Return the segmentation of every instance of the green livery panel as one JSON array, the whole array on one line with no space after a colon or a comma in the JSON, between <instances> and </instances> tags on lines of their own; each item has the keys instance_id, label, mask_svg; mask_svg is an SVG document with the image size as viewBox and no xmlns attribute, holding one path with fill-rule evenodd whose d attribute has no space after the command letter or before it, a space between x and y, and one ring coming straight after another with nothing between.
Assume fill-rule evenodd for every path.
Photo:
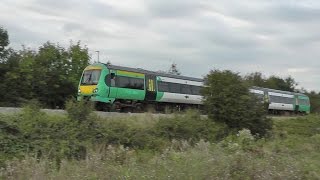
<instances>
[{"instance_id":1,"label":"green livery panel","mask_svg":"<svg viewBox=\"0 0 320 180\"><path fill-rule=\"evenodd\" d=\"M138 73L126 71L109 69L105 65L97 63L98 64L93 64L87 67L84 71L79 84L79 90L77 99L81 100L85 98L89 98L90 100L108 103L113 103L116 99L135 100L144 100L146 92L144 83L145 79L145 75L141 73ZM92 76L100 74L96 72L101 70L100 75L98 82L93 83L92 84L89 79L92 79ZM83 83L85 82L90 82L90 83Z\"/></svg>"},{"instance_id":2,"label":"green livery panel","mask_svg":"<svg viewBox=\"0 0 320 180\"><path fill-rule=\"evenodd\" d=\"M298 94L297 99L299 106L299 111L302 112L310 113L310 101L308 96L299 95Z\"/></svg>"}]
</instances>

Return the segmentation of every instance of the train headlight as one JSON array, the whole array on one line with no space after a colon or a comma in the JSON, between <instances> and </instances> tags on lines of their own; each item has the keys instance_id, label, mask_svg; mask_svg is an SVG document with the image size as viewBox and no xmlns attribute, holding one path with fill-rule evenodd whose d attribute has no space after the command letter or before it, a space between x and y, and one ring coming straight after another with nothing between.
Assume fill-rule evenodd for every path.
<instances>
[{"instance_id":1,"label":"train headlight","mask_svg":"<svg viewBox=\"0 0 320 180\"><path fill-rule=\"evenodd\" d=\"M81 92L81 90L79 88L78 91L79 95Z\"/></svg>"},{"instance_id":2,"label":"train headlight","mask_svg":"<svg viewBox=\"0 0 320 180\"><path fill-rule=\"evenodd\" d=\"M97 93L98 92L98 88L95 88L93 91L93 93Z\"/></svg>"}]
</instances>

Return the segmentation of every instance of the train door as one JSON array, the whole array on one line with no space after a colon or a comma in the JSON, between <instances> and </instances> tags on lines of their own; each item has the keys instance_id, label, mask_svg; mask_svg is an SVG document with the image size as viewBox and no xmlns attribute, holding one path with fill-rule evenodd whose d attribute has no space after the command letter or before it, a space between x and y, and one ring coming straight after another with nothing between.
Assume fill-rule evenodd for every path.
<instances>
[{"instance_id":1,"label":"train door","mask_svg":"<svg viewBox=\"0 0 320 180\"><path fill-rule=\"evenodd\" d=\"M109 73L110 77L110 85L109 92L108 94L109 98L116 98L117 96L117 91L118 87L117 89L115 82L116 82L116 71L114 70L110 70L110 75Z\"/></svg>"},{"instance_id":2,"label":"train door","mask_svg":"<svg viewBox=\"0 0 320 180\"><path fill-rule=\"evenodd\" d=\"M156 99L157 94L156 81L156 76L154 75L147 75L146 73L145 78L145 85L146 91L145 100L148 101L155 101Z\"/></svg>"}]
</instances>

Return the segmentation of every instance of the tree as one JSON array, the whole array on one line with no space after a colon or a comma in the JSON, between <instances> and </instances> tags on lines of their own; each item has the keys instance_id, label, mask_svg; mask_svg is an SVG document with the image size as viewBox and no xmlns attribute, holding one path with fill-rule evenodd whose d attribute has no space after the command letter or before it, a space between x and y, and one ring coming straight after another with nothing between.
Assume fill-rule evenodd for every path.
<instances>
[{"instance_id":1,"label":"tree","mask_svg":"<svg viewBox=\"0 0 320 180\"><path fill-rule=\"evenodd\" d=\"M6 49L5 49L9 44L9 37L7 31L8 30L3 29L5 28L0 27L0 61L1 63L3 59L6 55Z\"/></svg>"},{"instance_id":2,"label":"tree","mask_svg":"<svg viewBox=\"0 0 320 180\"><path fill-rule=\"evenodd\" d=\"M314 91L312 91L308 93L307 91L306 96L307 94L310 99L311 111L313 113L319 113L320 111L320 92L318 93Z\"/></svg>"},{"instance_id":3,"label":"tree","mask_svg":"<svg viewBox=\"0 0 320 180\"><path fill-rule=\"evenodd\" d=\"M8 33L4 28L0 27L0 83L0 105L3 106L8 105L8 102L12 101L13 103L12 99L15 96L13 87L10 86L9 83L13 83L5 76L11 72L15 70L16 67L19 63L19 56L13 49L9 48L8 49L9 43L9 38Z\"/></svg>"},{"instance_id":4,"label":"tree","mask_svg":"<svg viewBox=\"0 0 320 180\"><path fill-rule=\"evenodd\" d=\"M216 122L225 123L230 130L234 130L238 131L244 128L250 129L252 133L257 135L262 136L266 135L268 131L272 128L272 124L271 120L266 117L267 113L264 108L262 102L258 100L255 96L249 93L248 86L242 78L238 73L234 73L228 70L223 71L217 70L212 70L205 78L205 86L202 91L204 98L204 105L208 114L209 118Z\"/></svg>"},{"instance_id":5,"label":"tree","mask_svg":"<svg viewBox=\"0 0 320 180\"><path fill-rule=\"evenodd\" d=\"M277 76L271 76L267 79L266 83L266 87L270 88L275 89L286 91L290 91L293 92L297 83L295 82L293 78L289 77L288 77L285 79L283 79Z\"/></svg>"},{"instance_id":6,"label":"tree","mask_svg":"<svg viewBox=\"0 0 320 180\"><path fill-rule=\"evenodd\" d=\"M172 64L168 72L169 74L180 75L181 74L177 67L177 64L173 63Z\"/></svg>"},{"instance_id":7,"label":"tree","mask_svg":"<svg viewBox=\"0 0 320 180\"><path fill-rule=\"evenodd\" d=\"M68 53L68 60L70 64L69 67L70 71L69 76L70 80L72 81L74 85L73 86L77 87L83 71L87 65L88 66L90 63L90 58L87 47L82 47L80 41L79 41L75 44L71 43L68 50L67 55Z\"/></svg>"},{"instance_id":8,"label":"tree","mask_svg":"<svg viewBox=\"0 0 320 180\"><path fill-rule=\"evenodd\" d=\"M86 47L82 48L79 41L76 45L71 43L67 50L61 46L57 45L48 42L39 48L39 52L35 57L35 63L33 67L33 75L34 79L33 86L33 92L36 92L39 100L50 107L55 108L56 106L61 107L64 105L65 100L77 94L77 87L83 70L89 63L89 59L88 50Z\"/></svg>"},{"instance_id":9,"label":"tree","mask_svg":"<svg viewBox=\"0 0 320 180\"><path fill-rule=\"evenodd\" d=\"M246 76L245 75L245 80L247 81L250 86L252 86L265 87L266 85L266 80L263 76L261 72L255 72L250 74Z\"/></svg>"},{"instance_id":10,"label":"tree","mask_svg":"<svg viewBox=\"0 0 320 180\"><path fill-rule=\"evenodd\" d=\"M37 100L47 107L53 108L57 107L63 107L66 100L77 93L77 87L83 70L89 63L88 49L86 47L82 47L79 41L76 45L71 43L68 50L56 44L48 42L39 47L38 51L34 51L29 49L23 48L23 51L16 52L12 50L6 58L5 61L0 61L1 65L0 70L1 74L0 93L1 105L12 106L17 106L31 99L35 99ZM9 87L11 91L7 91Z\"/></svg>"},{"instance_id":11,"label":"tree","mask_svg":"<svg viewBox=\"0 0 320 180\"><path fill-rule=\"evenodd\" d=\"M245 76L245 78L246 82L251 86L256 86L274 89L280 90L293 92L298 84L291 76L284 78L283 78L273 75L267 78L266 78L259 72L255 72Z\"/></svg>"}]
</instances>

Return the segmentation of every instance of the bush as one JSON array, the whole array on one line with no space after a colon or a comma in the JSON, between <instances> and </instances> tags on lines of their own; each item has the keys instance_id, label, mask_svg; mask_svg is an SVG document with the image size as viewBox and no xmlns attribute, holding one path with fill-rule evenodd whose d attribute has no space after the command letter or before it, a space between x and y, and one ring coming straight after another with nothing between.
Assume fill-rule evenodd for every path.
<instances>
[{"instance_id":1,"label":"bush","mask_svg":"<svg viewBox=\"0 0 320 180\"><path fill-rule=\"evenodd\" d=\"M94 107L93 102L89 101L84 101L68 100L66 103L66 110L68 114L68 117L73 120L77 121L80 123L89 119L89 117L93 111L94 109Z\"/></svg>"},{"instance_id":2,"label":"bush","mask_svg":"<svg viewBox=\"0 0 320 180\"><path fill-rule=\"evenodd\" d=\"M101 140L102 134L96 122L97 118L94 114L90 114L90 110L86 109L83 104L74 102L74 107L72 103L69 103L69 118L62 116L50 116L41 111L38 104L33 102L25 106L21 113L8 116L0 116L0 127L1 131L0 136L1 143L0 148L2 155L0 156L7 158L0 158L0 162L15 157L21 157L18 155L26 153L39 158L44 156L55 160L59 164L61 159L83 159L86 155L86 146ZM85 114L80 110L85 108ZM78 117L82 117L79 120Z\"/></svg>"},{"instance_id":3,"label":"bush","mask_svg":"<svg viewBox=\"0 0 320 180\"><path fill-rule=\"evenodd\" d=\"M201 116L199 112L193 111L189 111L182 115L174 114L172 118L164 117L166 118L161 118L155 126L155 131L158 137L162 137L171 140L175 139L178 140L188 140L192 142L196 142L202 139L209 141L216 141L216 135L219 130L220 126L218 124L208 120L208 118Z\"/></svg>"},{"instance_id":4,"label":"bush","mask_svg":"<svg viewBox=\"0 0 320 180\"><path fill-rule=\"evenodd\" d=\"M272 128L272 124L271 120L267 118L267 113L264 109L263 105L254 95L250 94L247 85L239 74L226 70L224 71L214 70L207 75L205 79L205 86L202 91L204 98L204 103L205 107L210 119L216 122L221 122L226 124L231 131L236 132L242 129L249 129L252 133L256 135L263 136L267 135L267 132Z\"/></svg>"}]
</instances>

